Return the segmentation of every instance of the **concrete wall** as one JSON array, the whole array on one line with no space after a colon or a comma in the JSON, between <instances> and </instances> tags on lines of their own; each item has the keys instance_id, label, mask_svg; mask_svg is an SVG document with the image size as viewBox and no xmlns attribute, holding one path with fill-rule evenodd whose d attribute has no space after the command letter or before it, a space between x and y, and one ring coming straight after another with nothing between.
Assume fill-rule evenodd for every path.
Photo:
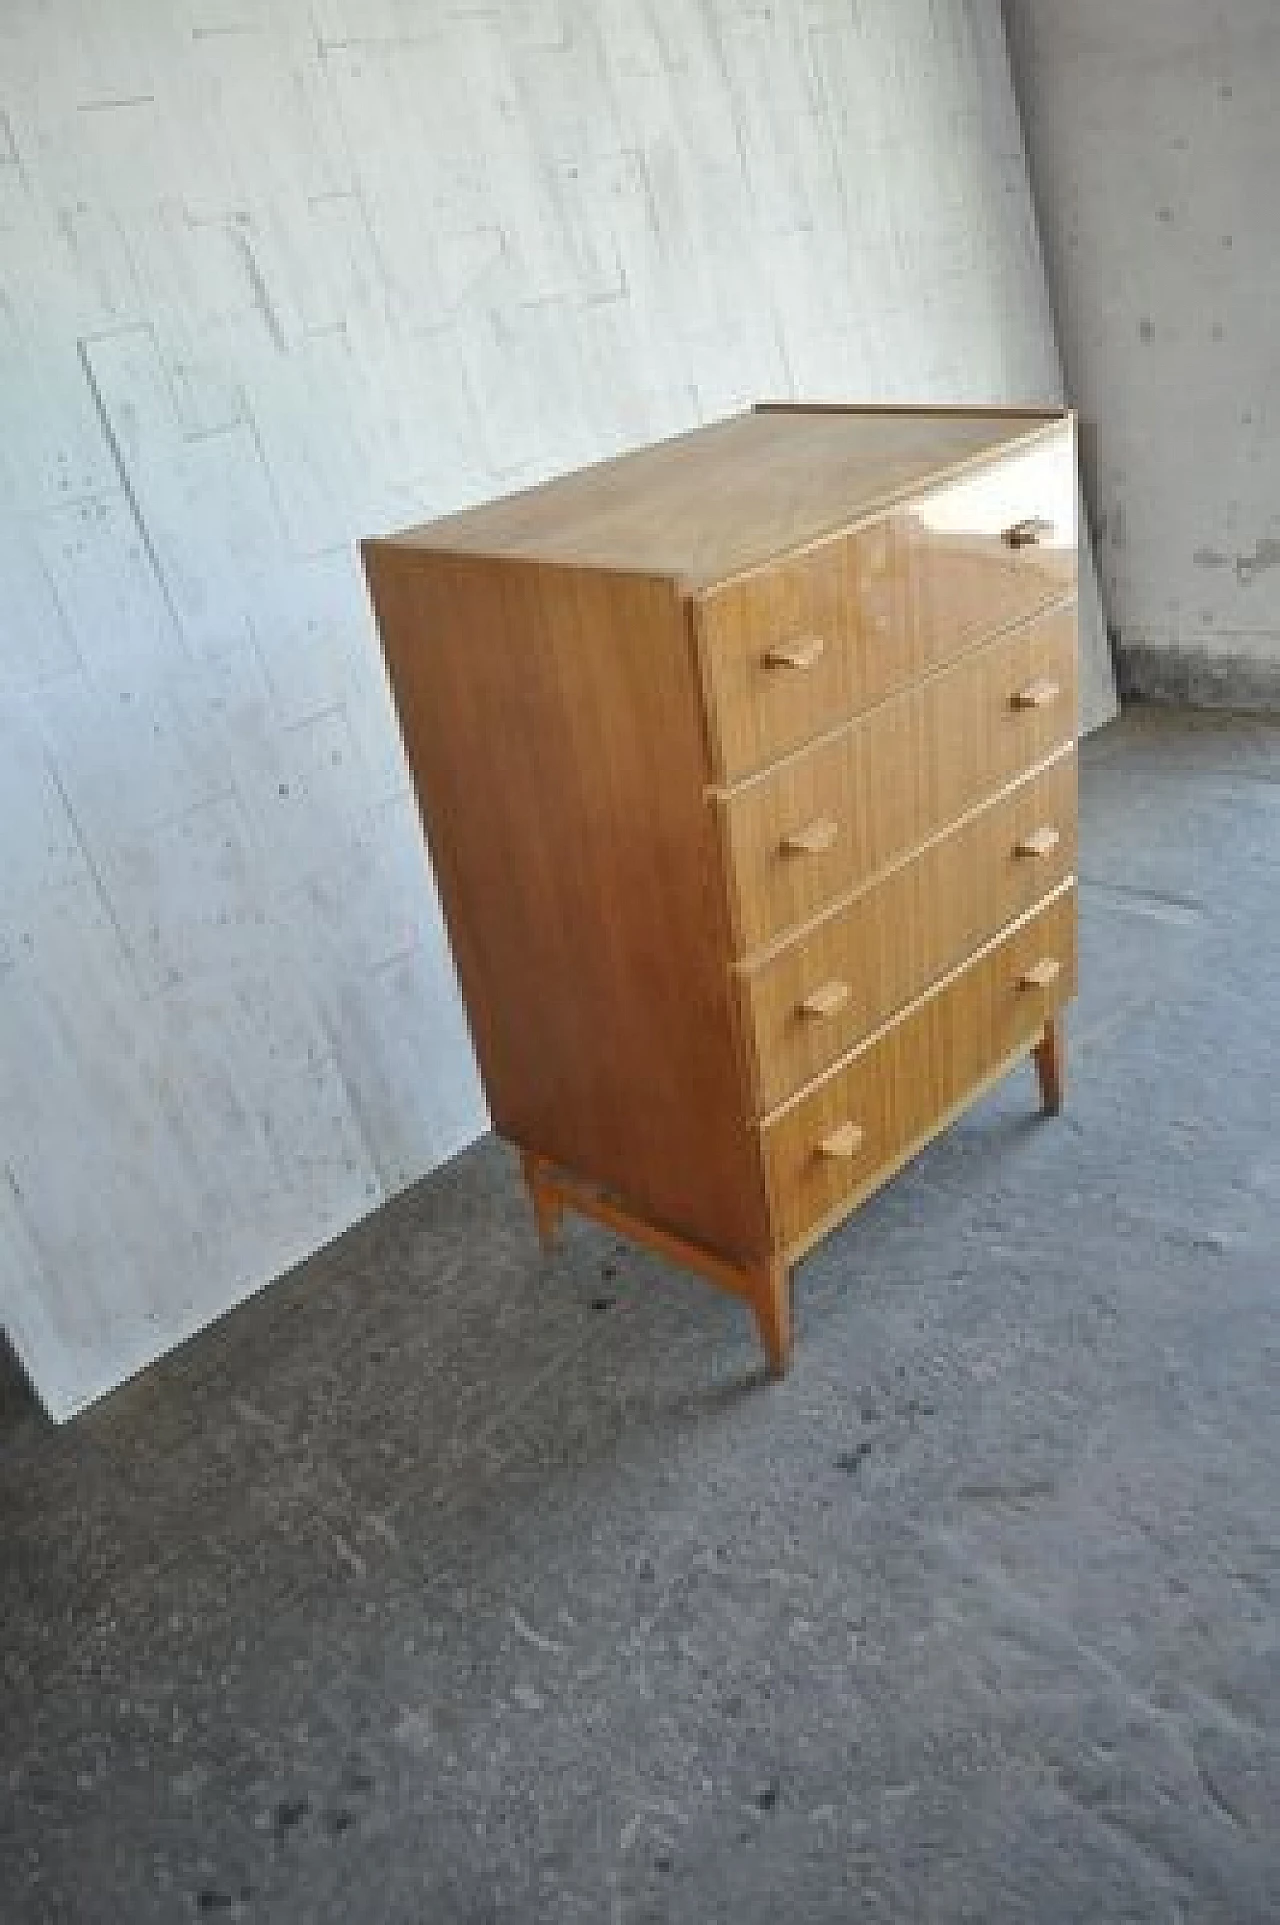
<instances>
[{"instance_id":1,"label":"concrete wall","mask_svg":"<svg viewBox=\"0 0 1280 1925\"><path fill-rule=\"evenodd\" d=\"M1277 321L1280 305L1280 10L1273 1L1146 0L1131 6L1109 0L1010 0L1005 10L1069 385L1085 419L1089 484L1105 598L1129 684L1145 692L1280 707L1280 458Z\"/></svg>"},{"instance_id":2,"label":"concrete wall","mask_svg":"<svg viewBox=\"0 0 1280 1925\"><path fill-rule=\"evenodd\" d=\"M1055 400L1061 387L997 4L781 0L770 10L685 0L512 0L453 10L428 0L17 0L0 9L0 1312L49 1409L66 1414L204 1323L468 1141L486 1120L352 549L356 537L460 505L771 394ZM1092 713L1109 705L1105 661L1093 650Z\"/></svg>"}]
</instances>

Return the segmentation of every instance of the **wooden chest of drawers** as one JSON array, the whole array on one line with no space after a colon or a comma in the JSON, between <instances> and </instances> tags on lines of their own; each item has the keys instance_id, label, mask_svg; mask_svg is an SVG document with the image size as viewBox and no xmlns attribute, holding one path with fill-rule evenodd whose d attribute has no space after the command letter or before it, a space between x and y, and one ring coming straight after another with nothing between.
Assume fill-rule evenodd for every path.
<instances>
[{"instance_id":1,"label":"wooden chest of drawers","mask_svg":"<svg viewBox=\"0 0 1280 1925\"><path fill-rule=\"evenodd\" d=\"M784 1368L790 1345L790 1269L798 1257L1019 1058L1033 1054L1046 1109L1061 1102L1063 1005L1075 990L1076 487L1073 420L1068 414L772 406L362 548L380 634L489 1103L497 1129L519 1147L544 1240L567 1205L641 1237L751 1303L772 1366Z\"/></svg>"}]
</instances>

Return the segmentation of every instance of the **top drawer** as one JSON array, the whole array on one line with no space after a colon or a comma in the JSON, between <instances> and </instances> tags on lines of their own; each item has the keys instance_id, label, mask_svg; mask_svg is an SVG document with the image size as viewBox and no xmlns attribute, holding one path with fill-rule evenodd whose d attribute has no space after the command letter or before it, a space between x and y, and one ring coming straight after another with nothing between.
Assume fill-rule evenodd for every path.
<instances>
[{"instance_id":1,"label":"top drawer","mask_svg":"<svg viewBox=\"0 0 1280 1925\"><path fill-rule=\"evenodd\" d=\"M964 477L879 519L704 595L696 610L715 780L730 784L911 682L972 644L1073 592L1076 576L1075 470L1072 431L1067 426L1038 445Z\"/></svg>"}]
</instances>

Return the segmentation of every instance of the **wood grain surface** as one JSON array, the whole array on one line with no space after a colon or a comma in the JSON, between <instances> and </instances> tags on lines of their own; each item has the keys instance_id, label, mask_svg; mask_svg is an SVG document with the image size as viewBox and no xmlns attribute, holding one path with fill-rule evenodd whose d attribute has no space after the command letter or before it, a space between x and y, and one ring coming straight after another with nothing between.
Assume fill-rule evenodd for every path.
<instances>
[{"instance_id":1,"label":"wood grain surface","mask_svg":"<svg viewBox=\"0 0 1280 1925\"><path fill-rule=\"evenodd\" d=\"M745 1021L753 1046L757 1112L771 1111L917 996L1073 875L1076 856L1077 774L1075 752L1071 748L1061 758L973 814L799 937L740 975ZM1057 838L1037 852L1019 849L1047 828Z\"/></svg>"},{"instance_id":2,"label":"wood grain surface","mask_svg":"<svg viewBox=\"0 0 1280 1925\"><path fill-rule=\"evenodd\" d=\"M1018 1053L1031 1050L1059 1005L1074 993L1076 972L1076 903L1074 885L1068 884L1058 896L917 1004L765 1126L762 1133L774 1220L783 1245L793 1257L819 1232L857 1204L941 1128L963 1102ZM1060 972L1050 988L1023 987L1023 976L1045 957L1060 961ZM861 1132L852 1157L832 1157L822 1146L850 1126Z\"/></svg>"},{"instance_id":3,"label":"wood grain surface","mask_svg":"<svg viewBox=\"0 0 1280 1925\"><path fill-rule=\"evenodd\" d=\"M705 747L684 606L669 583L648 578L436 554L371 542L364 551L396 701L493 1122L513 1142L607 1188L658 1224L733 1258L757 1257L769 1243L759 1158L744 1127L744 1084L722 871L705 794Z\"/></svg>"},{"instance_id":4,"label":"wood grain surface","mask_svg":"<svg viewBox=\"0 0 1280 1925\"><path fill-rule=\"evenodd\" d=\"M843 533L704 595L699 602L699 636L716 778L728 785L932 671L975 643L1074 593L1076 583L1075 462L1070 422L1029 449L1015 453L852 532ZM1007 537L1028 520L1040 527L1035 542L1013 542Z\"/></svg>"},{"instance_id":5,"label":"wood grain surface","mask_svg":"<svg viewBox=\"0 0 1280 1925\"><path fill-rule=\"evenodd\" d=\"M717 798L733 884L735 924L740 953L747 956L825 909L1075 739L1076 608L1070 603L970 653L948 669L871 710L844 730ZM1021 690L1051 677L1059 691L1053 703L1033 708L1015 706ZM837 833L811 854L799 844L816 825L833 823Z\"/></svg>"},{"instance_id":6,"label":"wood grain surface","mask_svg":"<svg viewBox=\"0 0 1280 1925\"><path fill-rule=\"evenodd\" d=\"M819 540L968 465L1004 459L1011 444L1060 437L1068 417L1052 409L1039 415L991 412L753 411L626 454L511 496L404 531L393 538L399 545L667 575L694 589L775 561L781 552Z\"/></svg>"},{"instance_id":7,"label":"wood grain surface","mask_svg":"<svg viewBox=\"0 0 1280 1925\"><path fill-rule=\"evenodd\" d=\"M791 1344L790 1264L1011 1062L1034 1048L1046 1108L1061 1100L1060 1012L1075 983L1076 666L1074 422L1064 415L788 408L762 410L363 549L383 647L489 1105L497 1129L519 1147L539 1234L549 1246L567 1209L639 1240L748 1302L773 1369L784 1368Z\"/></svg>"}]
</instances>

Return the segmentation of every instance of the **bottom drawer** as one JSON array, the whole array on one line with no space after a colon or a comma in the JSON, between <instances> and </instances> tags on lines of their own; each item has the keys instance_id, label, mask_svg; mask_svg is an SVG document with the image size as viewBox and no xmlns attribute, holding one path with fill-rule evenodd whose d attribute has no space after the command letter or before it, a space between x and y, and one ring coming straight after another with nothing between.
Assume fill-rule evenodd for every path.
<instances>
[{"instance_id":1,"label":"bottom drawer","mask_svg":"<svg viewBox=\"0 0 1280 1925\"><path fill-rule=\"evenodd\" d=\"M866 1195L920 1148L1008 1059L1037 1040L1046 1016L1074 994L1076 978L1076 901L1070 885L780 1113L761 1131L776 1243L793 1254Z\"/></svg>"}]
</instances>

